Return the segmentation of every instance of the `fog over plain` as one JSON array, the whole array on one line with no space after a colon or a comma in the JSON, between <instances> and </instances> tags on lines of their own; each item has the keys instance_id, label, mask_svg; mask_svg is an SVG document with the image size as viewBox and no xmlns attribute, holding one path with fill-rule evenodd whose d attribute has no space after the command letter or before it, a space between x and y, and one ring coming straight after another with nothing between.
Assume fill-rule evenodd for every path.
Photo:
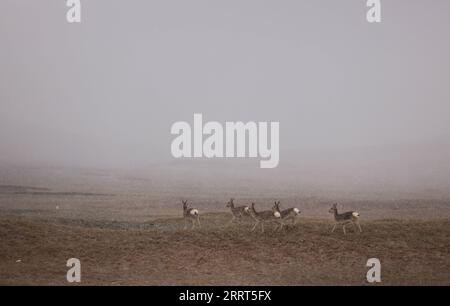
<instances>
[{"instance_id":1,"label":"fog over plain","mask_svg":"<svg viewBox=\"0 0 450 306\"><path fill-rule=\"evenodd\" d=\"M68 24L65 19L65 1L34 1L2 0L0 5L0 164L4 167L43 166L134 171L140 175L181 176L207 184L213 178L244 180L249 177L269 184L291 184L293 189L305 186L346 189L353 185L380 190L402 190L433 193L447 198L450 187L450 39L450 2L446 0L412 0L382 1L382 23L370 25L365 19L365 1L235 1L138 1L108 0L82 1L82 24ZM280 163L277 169L259 169L258 160L218 160L206 161L174 160L170 155L171 124L181 120L191 122L195 112L202 113L205 121L280 121Z\"/></svg>"}]
</instances>

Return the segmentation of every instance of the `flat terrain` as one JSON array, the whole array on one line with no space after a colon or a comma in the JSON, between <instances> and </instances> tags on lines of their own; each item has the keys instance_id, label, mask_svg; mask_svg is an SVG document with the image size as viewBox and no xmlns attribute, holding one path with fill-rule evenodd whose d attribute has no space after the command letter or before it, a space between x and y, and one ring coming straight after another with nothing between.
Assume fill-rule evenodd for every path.
<instances>
[{"instance_id":1,"label":"flat terrain","mask_svg":"<svg viewBox=\"0 0 450 306\"><path fill-rule=\"evenodd\" d=\"M417 192L399 191L390 184L382 188L345 185L341 192L326 187L309 189L296 180L278 181L284 177L275 175L271 181L255 178L236 180L233 172L223 178L223 169L215 173L208 166L204 176L199 176L196 169L188 169L183 175L163 169L143 174L102 171L70 171L58 169L0 167L0 284L41 285L66 285L67 259L74 257L81 260L82 285L129 285L355 285L366 285L367 259L374 257L382 262L382 285L450 285L450 197L433 189ZM226 226L231 217L225 206L230 197L235 197L237 206L256 202L258 210L270 209L275 199L281 200L282 208L296 206L302 211L298 224L281 232L273 232L273 225L268 225L265 232L250 232L251 222L239 225ZM332 216L327 212L333 202L338 202L339 211L356 210L361 214L363 233L358 233L348 226L348 234L344 236L340 227L331 235ZM188 199L189 203L201 211L202 229L184 230L181 216L181 199Z\"/></svg>"},{"instance_id":2,"label":"flat terrain","mask_svg":"<svg viewBox=\"0 0 450 306\"><path fill-rule=\"evenodd\" d=\"M265 232L250 232L251 224L225 226L230 217L227 213L210 213L202 216L202 229L184 230L182 220L178 218L155 219L147 222L89 221L78 219L50 218L39 218L3 213L0 217L0 285L66 285L66 260L72 257L80 259L82 267L82 284L87 285L317 285L366 285L367 259L373 257L379 258L382 265L382 285L450 285L450 220L404 221L396 220L362 221L363 233L358 233L349 227L347 235L339 228L331 235L331 221L302 218L297 225L280 232L273 231L273 226L267 226Z\"/></svg>"}]
</instances>

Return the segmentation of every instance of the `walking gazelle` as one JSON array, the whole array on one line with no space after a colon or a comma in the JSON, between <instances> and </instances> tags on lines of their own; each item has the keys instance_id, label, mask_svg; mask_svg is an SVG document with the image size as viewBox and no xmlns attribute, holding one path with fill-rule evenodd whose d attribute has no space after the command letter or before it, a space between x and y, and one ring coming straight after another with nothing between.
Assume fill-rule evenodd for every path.
<instances>
[{"instance_id":1,"label":"walking gazelle","mask_svg":"<svg viewBox=\"0 0 450 306\"><path fill-rule=\"evenodd\" d=\"M192 230L197 222L199 228L201 226L199 218L199 213L198 209L193 208L188 206L187 201L188 200L182 200L183 205L183 209L184 227L186 230L187 226L187 221L188 219L191 220L192 224Z\"/></svg>"},{"instance_id":2,"label":"walking gazelle","mask_svg":"<svg viewBox=\"0 0 450 306\"><path fill-rule=\"evenodd\" d=\"M260 224L261 226L261 232L264 232L264 222L272 222L280 220L281 216L281 214L273 208L270 210L263 211L257 212L255 209L255 203L252 203L251 207L251 211L250 211L252 216L255 220L256 221L251 231L254 231L256 227Z\"/></svg>"},{"instance_id":3,"label":"walking gazelle","mask_svg":"<svg viewBox=\"0 0 450 306\"><path fill-rule=\"evenodd\" d=\"M235 221L237 221L240 223L243 217L250 216L250 208L247 206L235 206L234 204L234 200L232 197L228 203L227 203L226 207L230 208L232 214L232 218L228 224L229 225Z\"/></svg>"},{"instance_id":4,"label":"walking gazelle","mask_svg":"<svg viewBox=\"0 0 450 306\"><path fill-rule=\"evenodd\" d=\"M275 201L273 208L274 210L279 212L281 217L280 220L279 226L275 229L281 230L285 224L285 220L286 221L292 220L292 225L295 226L297 219L297 218L300 214L300 210L298 208L294 207L282 210L280 208L280 201Z\"/></svg>"},{"instance_id":5,"label":"walking gazelle","mask_svg":"<svg viewBox=\"0 0 450 306\"><path fill-rule=\"evenodd\" d=\"M330 209L329 212L334 214L334 217L335 223L333 227L331 232L333 233L335 229L338 224L342 224L344 234L346 234L345 226L349 224L350 222L354 226L356 225L359 229L360 232L362 232L361 225L360 227L359 220L359 213L355 211L351 211L339 214L338 211L337 207L337 203L334 203Z\"/></svg>"}]
</instances>

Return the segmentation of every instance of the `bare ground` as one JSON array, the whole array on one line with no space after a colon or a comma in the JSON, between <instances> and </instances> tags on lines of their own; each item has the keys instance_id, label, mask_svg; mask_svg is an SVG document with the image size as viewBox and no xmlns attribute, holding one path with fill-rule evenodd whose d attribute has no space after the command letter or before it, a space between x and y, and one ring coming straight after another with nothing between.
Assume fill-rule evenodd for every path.
<instances>
[{"instance_id":1,"label":"bare ground","mask_svg":"<svg viewBox=\"0 0 450 306\"><path fill-rule=\"evenodd\" d=\"M0 217L0 285L66 285L67 259L74 257L82 261L82 285L334 285L366 285L367 259L374 257L380 259L382 266L382 285L450 285L450 219L420 221L414 220L374 220L362 222L363 233L359 234L350 228L345 236L339 228L334 234L330 233L332 222L324 220L302 218L297 225L282 232L273 232L273 226L268 226L265 232L250 232L250 224L225 226L230 216L224 213L211 213L203 216L202 229L184 230L181 218L169 218L140 223L99 221L93 222L78 219L38 218L3 213Z\"/></svg>"}]
</instances>

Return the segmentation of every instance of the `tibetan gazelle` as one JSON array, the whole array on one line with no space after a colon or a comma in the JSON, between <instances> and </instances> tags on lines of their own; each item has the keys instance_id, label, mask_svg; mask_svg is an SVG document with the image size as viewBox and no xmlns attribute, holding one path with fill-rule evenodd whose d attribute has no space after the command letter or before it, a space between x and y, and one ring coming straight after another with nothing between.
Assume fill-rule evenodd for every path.
<instances>
[{"instance_id":1,"label":"tibetan gazelle","mask_svg":"<svg viewBox=\"0 0 450 306\"><path fill-rule=\"evenodd\" d=\"M199 218L199 213L198 209L193 208L188 206L187 201L188 200L182 200L183 206L183 210L184 226L185 230L187 227L187 223L188 219L191 220L192 224L192 230L197 222L199 228L201 226Z\"/></svg>"},{"instance_id":2,"label":"tibetan gazelle","mask_svg":"<svg viewBox=\"0 0 450 306\"><path fill-rule=\"evenodd\" d=\"M227 203L226 207L230 208L232 214L232 218L228 224L229 225L235 221L237 221L240 223L243 218L247 216L250 216L250 208L247 206L235 206L234 204L234 200L232 197L228 203Z\"/></svg>"},{"instance_id":3,"label":"tibetan gazelle","mask_svg":"<svg viewBox=\"0 0 450 306\"><path fill-rule=\"evenodd\" d=\"M279 212L281 216L281 218L278 229L281 230L285 224L285 221L287 221L291 220L293 226L296 224L297 218L300 214L301 213L299 209L295 207L289 208L282 210L280 208L280 201L275 201L273 208L274 210Z\"/></svg>"},{"instance_id":4,"label":"tibetan gazelle","mask_svg":"<svg viewBox=\"0 0 450 306\"><path fill-rule=\"evenodd\" d=\"M251 207L251 211L250 211L252 216L255 220L256 221L251 231L254 231L256 227L260 224L261 226L261 232L264 232L264 223L267 222L272 222L280 220L281 216L280 213L273 208L270 210L263 211L257 212L255 209L255 203L252 203Z\"/></svg>"},{"instance_id":5,"label":"tibetan gazelle","mask_svg":"<svg viewBox=\"0 0 450 306\"><path fill-rule=\"evenodd\" d=\"M360 217L359 213L355 211L351 211L339 214L338 211L337 207L337 203L334 203L330 209L329 212L334 214L334 217L335 223L333 227L331 232L333 233L335 229L338 224L342 224L344 234L346 234L345 226L349 224L350 223L357 226L358 227L360 232L362 232L361 225L360 227L359 221L359 217Z\"/></svg>"}]
</instances>

